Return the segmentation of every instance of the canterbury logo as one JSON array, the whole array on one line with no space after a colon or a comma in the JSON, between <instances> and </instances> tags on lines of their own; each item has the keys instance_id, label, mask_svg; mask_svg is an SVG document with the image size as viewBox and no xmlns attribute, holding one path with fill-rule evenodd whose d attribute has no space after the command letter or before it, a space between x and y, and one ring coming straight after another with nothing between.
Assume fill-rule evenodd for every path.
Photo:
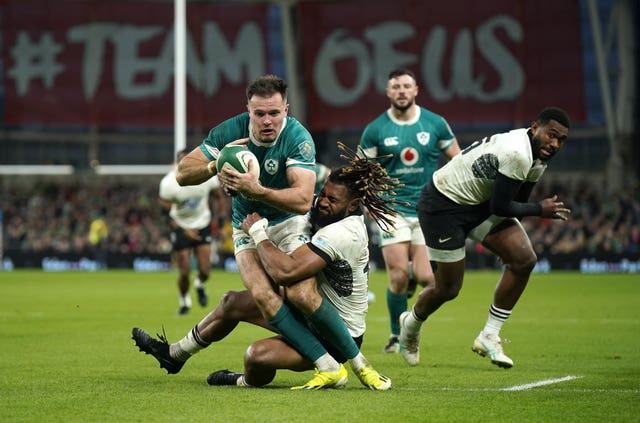
<instances>
[{"instance_id":1,"label":"canterbury logo","mask_svg":"<svg viewBox=\"0 0 640 423\"><path fill-rule=\"evenodd\" d=\"M389 138L385 138L383 142L385 146L389 147L390 146L394 146L399 144L398 137L387 137Z\"/></svg>"}]
</instances>

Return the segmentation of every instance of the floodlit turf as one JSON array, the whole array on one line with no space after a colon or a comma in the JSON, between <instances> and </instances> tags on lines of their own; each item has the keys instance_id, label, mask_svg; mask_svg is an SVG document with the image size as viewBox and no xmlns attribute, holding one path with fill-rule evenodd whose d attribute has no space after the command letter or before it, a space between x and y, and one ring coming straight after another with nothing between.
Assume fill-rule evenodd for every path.
<instances>
[{"instance_id":1,"label":"floodlit turf","mask_svg":"<svg viewBox=\"0 0 640 423\"><path fill-rule=\"evenodd\" d=\"M207 386L205 378L212 371L225 368L241 371L244 350L252 341L271 333L242 323L228 338L195 356L178 375L167 375L152 357L139 352L130 338L131 327L138 326L154 333L164 327L171 342L180 338L206 314L197 304L188 317L178 317L174 272L140 273L117 271L90 273L44 273L36 271L0 272L0 421L77 422L200 422L488 422L628 422L640 420L640 277L636 275L586 275L558 272L533 276L529 287L501 334L512 341L504 349L516 364L509 370L500 369L471 352L471 343L483 325L498 275L494 272L469 272L460 296L437 312L423 327L420 365L408 367L399 355L380 352L388 337L384 272L371 274L371 287L378 299L371 305L363 351L376 368L393 380L392 392L373 392L364 389L352 373L346 390L290 391L288 387L305 382L312 374L282 371L268 388L252 389ZM215 272L208 283L214 304L227 289L242 289L238 274Z\"/></svg>"}]
</instances>

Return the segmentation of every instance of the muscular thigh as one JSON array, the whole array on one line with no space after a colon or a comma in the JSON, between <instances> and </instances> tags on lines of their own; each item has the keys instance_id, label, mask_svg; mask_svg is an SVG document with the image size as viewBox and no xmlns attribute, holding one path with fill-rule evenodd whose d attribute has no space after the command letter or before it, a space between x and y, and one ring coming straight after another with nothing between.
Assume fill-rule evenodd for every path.
<instances>
[{"instance_id":1,"label":"muscular thigh","mask_svg":"<svg viewBox=\"0 0 640 423\"><path fill-rule=\"evenodd\" d=\"M274 290L272 283L262 266L259 260L256 249L250 249L236 253L236 260L240 274L245 286L251 293L254 297L264 290Z\"/></svg>"},{"instance_id":2,"label":"muscular thigh","mask_svg":"<svg viewBox=\"0 0 640 423\"><path fill-rule=\"evenodd\" d=\"M398 269L407 270L408 266L410 246L408 240L407 242L397 243L384 246L381 250L382 252L386 267L390 270Z\"/></svg>"},{"instance_id":3,"label":"muscular thigh","mask_svg":"<svg viewBox=\"0 0 640 423\"><path fill-rule=\"evenodd\" d=\"M488 249L498 256L504 263L511 263L515 261L521 261L533 255L534 253L530 240L524 229L518 220L513 218L509 218L504 220L491 229L484 238L482 244Z\"/></svg>"}]
</instances>

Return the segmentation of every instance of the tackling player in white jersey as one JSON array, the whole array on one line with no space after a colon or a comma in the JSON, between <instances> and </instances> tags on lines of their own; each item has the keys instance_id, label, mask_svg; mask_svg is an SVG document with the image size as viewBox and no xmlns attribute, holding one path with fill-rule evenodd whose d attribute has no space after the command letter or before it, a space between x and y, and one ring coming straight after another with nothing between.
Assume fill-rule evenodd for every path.
<instances>
[{"instance_id":1,"label":"tackling player in white jersey","mask_svg":"<svg viewBox=\"0 0 640 423\"><path fill-rule=\"evenodd\" d=\"M529 202L529 197L535 183L539 180L552 156L562 148L568 136L570 123L567 113L558 108L547 108L542 111L529 127L494 135L474 143L433 174L432 182L424 188L417 208L419 219L432 260L436 263L435 284L423 290L412 310L401 315L400 352L409 365L418 365L420 329L425 320L443 304L455 298L462 287L465 269L465 241L467 237L474 239L499 257L504 266L503 272L496 288L486 324L473 343L472 350L483 356L489 356L492 363L504 368L513 367L513 361L503 353L499 332L524 290L537 259L529 239L518 219L527 216L566 220L570 211L555 195L537 202Z\"/></svg>"},{"instance_id":2,"label":"tackling player in white jersey","mask_svg":"<svg viewBox=\"0 0 640 423\"><path fill-rule=\"evenodd\" d=\"M256 257L270 279L282 287L278 294L317 274L318 286L314 285L314 292L308 292L305 306L319 309L330 307L344 326L349 338L338 345L326 337L327 323L298 305L294 306L288 299L282 300L291 319L301 325L314 341L307 339L305 345L287 335L262 313L248 291L227 293L216 308L178 342L169 345L164 336L160 335L160 341L154 339L141 329L133 328L133 338L141 351L153 355L169 373L178 373L188 358L210 344L223 338L234 329L239 321L246 321L277 331L280 335L265 341L269 348L250 347L245 362L250 363L252 358L264 367L255 377L240 378L240 374L230 375L226 370L208 381L212 384L234 384L258 386L271 382L277 368L286 368L299 371L317 368L311 381L295 389L319 389L341 387L347 382L348 373L343 363L348 360L354 372L362 384L372 390L386 390L391 388L391 381L376 371L358 349L365 326L364 318L367 306L368 237L360 209L361 205L365 206L374 220L387 227L393 224L385 217L393 214L394 201L388 199L388 194L398 185L379 164L351 152L349 160L351 165L332 172L320 193L311 214L311 223L319 227L311 241L304 243L288 254L277 247L271 240L274 232L270 232L268 222L257 213L249 213L240 226L256 247ZM319 369L322 360L337 361L339 369L336 373ZM307 349L306 344L313 345L317 352ZM355 352L351 352L350 344L356 345ZM340 148L347 150L341 143Z\"/></svg>"}]
</instances>

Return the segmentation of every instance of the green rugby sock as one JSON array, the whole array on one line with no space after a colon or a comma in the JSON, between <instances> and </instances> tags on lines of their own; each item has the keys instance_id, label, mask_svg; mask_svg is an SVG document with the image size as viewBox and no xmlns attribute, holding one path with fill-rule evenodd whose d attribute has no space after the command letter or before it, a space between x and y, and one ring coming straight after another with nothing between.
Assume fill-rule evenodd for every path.
<instances>
[{"instance_id":1,"label":"green rugby sock","mask_svg":"<svg viewBox=\"0 0 640 423\"><path fill-rule=\"evenodd\" d=\"M276 328L280 334L284 336L291 345L303 355L311 360L315 362L318 358L328 352L313 333L292 314L286 303L283 303L281 307L273 318L267 322Z\"/></svg>"},{"instance_id":2,"label":"green rugby sock","mask_svg":"<svg viewBox=\"0 0 640 423\"><path fill-rule=\"evenodd\" d=\"M328 300L323 299L319 308L307 317L318 332L342 355L347 359L351 359L355 357L360 353L359 349L348 330L344 322L333 305Z\"/></svg>"},{"instance_id":3,"label":"green rugby sock","mask_svg":"<svg viewBox=\"0 0 640 423\"><path fill-rule=\"evenodd\" d=\"M407 310L408 302L406 293L400 295L392 293L388 288L386 292L387 305L389 313L390 319L390 327L392 335L400 335L400 327L399 318L402 313Z\"/></svg>"}]
</instances>

